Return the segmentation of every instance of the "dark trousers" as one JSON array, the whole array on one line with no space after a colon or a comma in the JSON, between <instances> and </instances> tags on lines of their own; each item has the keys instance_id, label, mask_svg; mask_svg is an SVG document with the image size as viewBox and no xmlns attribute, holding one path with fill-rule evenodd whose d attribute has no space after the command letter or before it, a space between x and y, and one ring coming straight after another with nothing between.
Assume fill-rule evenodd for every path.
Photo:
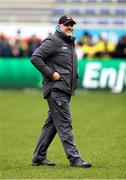
<instances>
[{"instance_id":1,"label":"dark trousers","mask_svg":"<svg viewBox=\"0 0 126 180\"><path fill-rule=\"evenodd\" d=\"M39 139L34 152L33 157L33 161L45 159L47 154L47 150L57 132L59 136L64 148L66 154L69 161L74 162L76 162L80 160L81 158L79 153L74 142L74 137L73 139L71 120L70 111L69 109L70 95L60 90L56 89L53 89L47 98L49 108L48 117L45 123L43 128Z\"/></svg>"}]
</instances>

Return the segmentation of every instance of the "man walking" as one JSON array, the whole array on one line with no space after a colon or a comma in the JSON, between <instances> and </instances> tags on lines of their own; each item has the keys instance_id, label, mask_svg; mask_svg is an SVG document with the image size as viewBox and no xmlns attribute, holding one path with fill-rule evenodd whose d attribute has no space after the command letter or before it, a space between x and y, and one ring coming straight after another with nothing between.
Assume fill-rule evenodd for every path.
<instances>
[{"instance_id":1,"label":"man walking","mask_svg":"<svg viewBox=\"0 0 126 180\"><path fill-rule=\"evenodd\" d=\"M55 135L58 134L63 145L67 158L69 161L71 166L86 168L91 167L91 164L83 160L80 155L74 142L72 131L71 117L70 115L69 104L71 97L74 93L77 83L77 57L74 48L74 39L72 35L76 22L69 16L65 15L60 18L56 30L54 34L46 38L42 43L39 48L38 47L31 57L31 61L36 68L43 74L43 90L44 98L47 99L48 105L49 106L48 117L45 123L43 128L39 139L33 154L32 165L44 165L51 166L56 165L48 160L47 159L47 150Z\"/></svg>"}]
</instances>

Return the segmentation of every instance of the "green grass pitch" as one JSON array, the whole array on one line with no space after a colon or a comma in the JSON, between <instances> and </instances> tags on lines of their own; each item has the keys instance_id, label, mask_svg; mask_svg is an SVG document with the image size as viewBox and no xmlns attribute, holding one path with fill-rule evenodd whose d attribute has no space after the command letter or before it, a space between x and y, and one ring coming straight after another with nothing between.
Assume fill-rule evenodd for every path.
<instances>
[{"instance_id":1,"label":"green grass pitch","mask_svg":"<svg viewBox=\"0 0 126 180\"><path fill-rule=\"evenodd\" d=\"M93 163L93 168L87 169L75 168L69 167L69 163L66 157L61 143L57 135L51 145L48 151L48 159L56 163L56 167L45 167L41 166L32 168L31 163L32 154L47 114L48 107L46 101L43 99L40 91L27 91L1 90L0 93L0 161L0 178L3 179L126 179L126 92L119 94L112 94L111 92L101 91L77 91L75 96L71 99L71 111L75 141L80 152L84 159Z\"/></svg>"}]
</instances>

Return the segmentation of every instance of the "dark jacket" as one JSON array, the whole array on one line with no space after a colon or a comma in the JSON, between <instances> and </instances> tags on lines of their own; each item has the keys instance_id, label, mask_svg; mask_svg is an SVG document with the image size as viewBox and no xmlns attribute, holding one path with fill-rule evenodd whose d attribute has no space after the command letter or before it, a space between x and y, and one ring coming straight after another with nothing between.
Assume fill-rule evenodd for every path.
<instances>
[{"instance_id":1,"label":"dark jacket","mask_svg":"<svg viewBox=\"0 0 126 180\"><path fill-rule=\"evenodd\" d=\"M49 93L52 88L57 88L62 90L72 95L73 95L77 85L77 56L75 52L74 45L74 39L71 39L73 38L67 36L61 32L56 31L55 34L48 37L43 41L39 48L36 49L31 58L31 61L36 68L43 74L43 86L44 98ZM60 79L57 81L53 81L51 78L52 74L56 71L60 74Z\"/></svg>"}]
</instances>

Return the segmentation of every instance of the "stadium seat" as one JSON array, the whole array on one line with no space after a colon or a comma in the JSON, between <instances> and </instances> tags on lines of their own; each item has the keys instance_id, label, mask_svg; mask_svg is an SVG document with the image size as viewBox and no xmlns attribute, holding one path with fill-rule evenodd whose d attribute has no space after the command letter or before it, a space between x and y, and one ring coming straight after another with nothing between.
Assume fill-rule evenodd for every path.
<instances>
[{"instance_id":1,"label":"stadium seat","mask_svg":"<svg viewBox=\"0 0 126 180\"><path fill-rule=\"evenodd\" d=\"M79 9L71 9L70 12L70 14L74 15L78 15L82 13L81 12Z\"/></svg>"},{"instance_id":2,"label":"stadium seat","mask_svg":"<svg viewBox=\"0 0 126 180\"><path fill-rule=\"evenodd\" d=\"M100 9L100 14L103 15L109 15L111 13L110 9Z\"/></svg>"},{"instance_id":3,"label":"stadium seat","mask_svg":"<svg viewBox=\"0 0 126 180\"><path fill-rule=\"evenodd\" d=\"M96 13L95 9L86 9L84 10L85 14L90 15L95 15Z\"/></svg>"},{"instance_id":4,"label":"stadium seat","mask_svg":"<svg viewBox=\"0 0 126 180\"><path fill-rule=\"evenodd\" d=\"M56 15L61 14L65 14L65 9L63 8L54 8L53 10L52 8L52 13Z\"/></svg>"},{"instance_id":5,"label":"stadium seat","mask_svg":"<svg viewBox=\"0 0 126 180\"><path fill-rule=\"evenodd\" d=\"M125 15L126 13L126 9L115 9L115 14L120 15Z\"/></svg>"},{"instance_id":6,"label":"stadium seat","mask_svg":"<svg viewBox=\"0 0 126 180\"><path fill-rule=\"evenodd\" d=\"M113 23L116 24L125 24L124 20L120 19L116 19L118 20L114 20Z\"/></svg>"},{"instance_id":7,"label":"stadium seat","mask_svg":"<svg viewBox=\"0 0 126 180\"><path fill-rule=\"evenodd\" d=\"M56 3L66 3L66 0L56 0Z\"/></svg>"},{"instance_id":8,"label":"stadium seat","mask_svg":"<svg viewBox=\"0 0 126 180\"><path fill-rule=\"evenodd\" d=\"M85 19L84 21L83 19L83 24L93 24L94 23L92 19Z\"/></svg>"},{"instance_id":9,"label":"stadium seat","mask_svg":"<svg viewBox=\"0 0 126 180\"><path fill-rule=\"evenodd\" d=\"M117 0L118 3L126 3L126 0Z\"/></svg>"},{"instance_id":10,"label":"stadium seat","mask_svg":"<svg viewBox=\"0 0 126 180\"><path fill-rule=\"evenodd\" d=\"M101 20L103 19L97 21L99 25L100 24L109 24L109 21L106 19Z\"/></svg>"},{"instance_id":11,"label":"stadium seat","mask_svg":"<svg viewBox=\"0 0 126 180\"><path fill-rule=\"evenodd\" d=\"M109 3L113 2L113 0L101 0L101 3Z\"/></svg>"},{"instance_id":12,"label":"stadium seat","mask_svg":"<svg viewBox=\"0 0 126 180\"><path fill-rule=\"evenodd\" d=\"M87 3L93 3L97 2L97 0L87 0Z\"/></svg>"},{"instance_id":13,"label":"stadium seat","mask_svg":"<svg viewBox=\"0 0 126 180\"><path fill-rule=\"evenodd\" d=\"M81 0L72 0L73 3L81 3Z\"/></svg>"}]
</instances>

